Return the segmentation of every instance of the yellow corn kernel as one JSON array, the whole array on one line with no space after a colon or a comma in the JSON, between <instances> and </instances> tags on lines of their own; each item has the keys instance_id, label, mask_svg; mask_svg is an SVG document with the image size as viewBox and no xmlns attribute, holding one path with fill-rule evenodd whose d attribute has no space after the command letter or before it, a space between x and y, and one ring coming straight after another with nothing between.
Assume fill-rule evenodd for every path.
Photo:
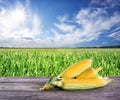
<instances>
[{"instance_id":1,"label":"yellow corn kernel","mask_svg":"<svg viewBox=\"0 0 120 100\"><path fill-rule=\"evenodd\" d=\"M61 73L58 77L67 78L73 78L77 76L81 73L89 68L90 68L92 61L91 59L85 59L81 61L71 66L70 66Z\"/></svg>"},{"instance_id":2,"label":"yellow corn kernel","mask_svg":"<svg viewBox=\"0 0 120 100\"><path fill-rule=\"evenodd\" d=\"M87 70L83 72L78 76L75 78L79 79L83 79L84 77L84 79L93 78L98 78L98 76L101 76L97 73L103 68L101 67L99 67L95 69L94 68L90 68Z\"/></svg>"}]
</instances>

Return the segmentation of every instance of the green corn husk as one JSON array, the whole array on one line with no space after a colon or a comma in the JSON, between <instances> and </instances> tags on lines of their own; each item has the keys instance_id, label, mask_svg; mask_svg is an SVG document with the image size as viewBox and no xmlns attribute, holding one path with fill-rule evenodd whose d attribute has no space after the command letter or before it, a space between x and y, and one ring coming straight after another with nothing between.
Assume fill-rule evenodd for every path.
<instances>
[{"instance_id":1,"label":"green corn husk","mask_svg":"<svg viewBox=\"0 0 120 100\"><path fill-rule=\"evenodd\" d=\"M51 77L53 78L50 78L42 88L39 89L42 90L54 90L59 88L57 87L52 84L53 82L61 80L62 79L55 77Z\"/></svg>"},{"instance_id":2,"label":"green corn husk","mask_svg":"<svg viewBox=\"0 0 120 100\"><path fill-rule=\"evenodd\" d=\"M57 79L53 77L51 78L50 78L42 88L39 89L42 90L49 90L54 89L54 87L51 83Z\"/></svg>"}]
</instances>

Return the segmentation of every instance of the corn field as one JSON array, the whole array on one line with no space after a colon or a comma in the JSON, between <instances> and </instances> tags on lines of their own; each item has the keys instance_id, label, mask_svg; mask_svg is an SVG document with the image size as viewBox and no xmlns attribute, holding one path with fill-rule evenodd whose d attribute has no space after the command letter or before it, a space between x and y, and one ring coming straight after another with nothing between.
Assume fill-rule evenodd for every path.
<instances>
[{"instance_id":1,"label":"corn field","mask_svg":"<svg viewBox=\"0 0 120 100\"><path fill-rule=\"evenodd\" d=\"M62 71L69 66L83 59L93 59L92 67L97 68L95 67L100 66L102 67L102 71L99 74L103 76L120 76L120 49L0 49L0 76L56 76Z\"/></svg>"}]
</instances>

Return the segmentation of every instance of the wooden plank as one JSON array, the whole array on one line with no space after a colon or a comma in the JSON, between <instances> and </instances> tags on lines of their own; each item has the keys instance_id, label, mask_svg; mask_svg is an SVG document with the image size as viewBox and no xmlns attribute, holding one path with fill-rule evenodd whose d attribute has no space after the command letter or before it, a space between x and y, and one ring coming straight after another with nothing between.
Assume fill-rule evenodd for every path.
<instances>
[{"instance_id":1,"label":"wooden plank","mask_svg":"<svg viewBox=\"0 0 120 100\"><path fill-rule=\"evenodd\" d=\"M89 100L120 100L120 77L112 77L115 81L112 87L110 86L112 85L108 85L102 88L94 89L90 90L74 91L55 90L53 91L39 91L39 87L42 87L49 78L50 77L0 77L0 100Z\"/></svg>"},{"instance_id":2,"label":"wooden plank","mask_svg":"<svg viewBox=\"0 0 120 100\"><path fill-rule=\"evenodd\" d=\"M37 83L34 82L34 84L32 83L0 83L0 92L1 90L5 91L3 90L7 90L14 91L12 90L23 91L38 91L38 90L41 85L44 85L44 83L39 83L41 84Z\"/></svg>"},{"instance_id":3,"label":"wooden plank","mask_svg":"<svg viewBox=\"0 0 120 100\"><path fill-rule=\"evenodd\" d=\"M51 77L0 77L0 84L2 82L3 83L7 83L5 82L9 83L12 82L13 84L13 82L17 83L18 82L19 83L24 82L22 83L28 82L26 83L33 82L31 83L35 82L36 83L37 82L46 81Z\"/></svg>"}]
</instances>

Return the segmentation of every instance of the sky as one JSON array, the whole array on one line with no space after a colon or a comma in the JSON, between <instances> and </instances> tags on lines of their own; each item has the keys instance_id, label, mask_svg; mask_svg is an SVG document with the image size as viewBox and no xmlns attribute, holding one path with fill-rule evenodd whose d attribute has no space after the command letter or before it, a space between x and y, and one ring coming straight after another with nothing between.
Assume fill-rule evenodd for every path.
<instances>
[{"instance_id":1,"label":"sky","mask_svg":"<svg viewBox=\"0 0 120 100\"><path fill-rule=\"evenodd\" d=\"M0 47L22 47L45 48L64 47L68 47L72 48L77 47L90 47L109 46L120 45L120 0L0 0Z\"/></svg>"}]
</instances>

